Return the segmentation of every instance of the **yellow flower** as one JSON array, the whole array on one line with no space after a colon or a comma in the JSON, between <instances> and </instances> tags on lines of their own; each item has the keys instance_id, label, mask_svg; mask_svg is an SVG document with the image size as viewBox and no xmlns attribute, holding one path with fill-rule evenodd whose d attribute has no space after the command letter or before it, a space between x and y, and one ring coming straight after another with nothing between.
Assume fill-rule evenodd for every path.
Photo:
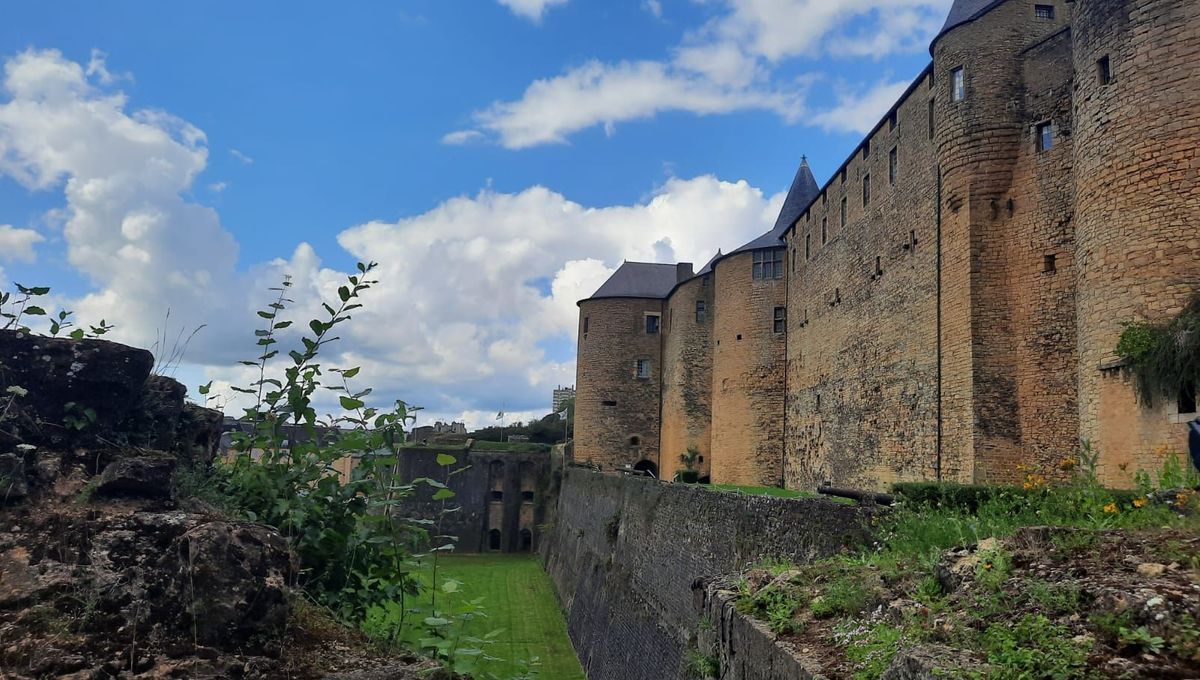
<instances>
[{"instance_id":1,"label":"yellow flower","mask_svg":"<svg viewBox=\"0 0 1200 680\"><path fill-rule=\"evenodd\" d=\"M1177 493L1176 498L1177 504L1184 505L1188 503L1190 499L1190 492L1185 490Z\"/></svg>"},{"instance_id":2,"label":"yellow flower","mask_svg":"<svg viewBox=\"0 0 1200 680\"><path fill-rule=\"evenodd\" d=\"M1114 514L1118 512L1118 506L1114 503L1109 503L1103 507L1103 512L1110 514Z\"/></svg>"},{"instance_id":3,"label":"yellow flower","mask_svg":"<svg viewBox=\"0 0 1200 680\"><path fill-rule=\"evenodd\" d=\"M1065 458L1060 461L1059 468L1064 471L1069 471L1076 467L1078 463L1075 459Z\"/></svg>"},{"instance_id":4,"label":"yellow flower","mask_svg":"<svg viewBox=\"0 0 1200 680\"><path fill-rule=\"evenodd\" d=\"M1143 498L1138 498L1133 500L1134 507L1139 508L1144 507L1147 503L1147 499Z\"/></svg>"},{"instance_id":5,"label":"yellow flower","mask_svg":"<svg viewBox=\"0 0 1200 680\"><path fill-rule=\"evenodd\" d=\"M1155 454L1160 457L1165 457L1173 453L1171 445L1164 443L1155 448L1154 451Z\"/></svg>"}]
</instances>

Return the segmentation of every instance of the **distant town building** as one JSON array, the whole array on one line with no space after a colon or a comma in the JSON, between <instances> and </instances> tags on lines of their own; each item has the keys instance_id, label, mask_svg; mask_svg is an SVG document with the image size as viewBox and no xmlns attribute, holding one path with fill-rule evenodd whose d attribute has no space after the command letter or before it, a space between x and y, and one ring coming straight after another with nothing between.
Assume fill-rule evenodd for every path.
<instances>
[{"instance_id":1,"label":"distant town building","mask_svg":"<svg viewBox=\"0 0 1200 680\"><path fill-rule=\"evenodd\" d=\"M552 409L552 413L559 413L565 406L567 401L575 397L575 388L558 386L553 392Z\"/></svg>"}]
</instances>

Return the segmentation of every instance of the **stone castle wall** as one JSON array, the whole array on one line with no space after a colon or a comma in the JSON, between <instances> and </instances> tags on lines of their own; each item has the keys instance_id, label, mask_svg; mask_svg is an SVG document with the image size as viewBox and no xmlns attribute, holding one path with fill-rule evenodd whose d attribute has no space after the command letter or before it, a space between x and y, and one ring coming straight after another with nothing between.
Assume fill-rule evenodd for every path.
<instances>
[{"instance_id":1,"label":"stone castle wall","mask_svg":"<svg viewBox=\"0 0 1200 680\"><path fill-rule=\"evenodd\" d=\"M752 280L752 252L743 252L721 259L715 266L715 320L713 325L714 359L712 386L712 477L715 482L729 484L779 486L783 471L783 423L781 417L785 400L785 370L786 334L774 332L773 308L787 306L786 280Z\"/></svg>"},{"instance_id":2,"label":"stone castle wall","mask_svg":"<svg viewBox=\"0 0 1200 680\"><path fill-rule=\"evenodd\" d=\"M1200 288L1200 131L1200 4L1190 0L1091 0L1078 3L1072 34L1075 79L1074 108L1075 117L1074 156L1077 209L1075 223L1079 371L1078 378L1080 431L1099 450L1105 482L1129 485L1131 473L1139 467L1154 469L1162 463L1152 452L1162 444L1185 451L1185 429L1174 399L1163 399L1152 408L1137 408L1130 384L1120 371L1100 368L1112 359L1123 321L1138 319L1164 320L1177 313ZM1108 56L1111 82L1102 84L1096 62Z\"/></svg>"},{"instance_id":3,"label":"stone castle wall","mask_svg":"<svg viewBox=\"0 0 1200 680\"><path fill-rule=\"evenodd\" d=\"M794 266L789 272L787 486L810 489L825 481L856 486L933 474L936 456L937 358L936 344L937 302L936 164L928 123L928 103L932 95L927 74L917 80L897 109L894 126L886 121L851 158L822 195L800 218L787 239ZM893 149L896 157L896 178L892 182L890 168ZM863 201L864 180L870 184L868 204ZM842 199L846 200L846 225L841 221Z\"/></svg>"},{"instance_id":4,"label":"stone castle wall","mask_svg":"<svg viewBox=\"0 0 1200 680\"><path fill-rule=\"evenodd\" d=\"M581 303L577 353L577 386L574 431L576 461L597 463L605 468L633 465L645 460L657 463L659 458L660 388L662 377L661 334L646 334L644 316L649 313L662 315L662 300L617 298L588 300ZM635 363L638 358L651 361L650 377L643 379L634 377Z\"/></svg>"},{"instance_id":5,"label":"stone castle wall","mask_svg":"<svg viewBox=\"0 0 1200 680\"><path fill-rule=\"evenodd\" d=\"M663 477L670 480L676 470L682 468L680 457L692 446L700 452L699 469L701 476L709 476L711 467L712 381L713 276L708 274L681 284L666 302L662 358L663 363L661 449L659 468ZM703 320L697 320L697 301L704 304Z\"/></svg>"}]
</instances>

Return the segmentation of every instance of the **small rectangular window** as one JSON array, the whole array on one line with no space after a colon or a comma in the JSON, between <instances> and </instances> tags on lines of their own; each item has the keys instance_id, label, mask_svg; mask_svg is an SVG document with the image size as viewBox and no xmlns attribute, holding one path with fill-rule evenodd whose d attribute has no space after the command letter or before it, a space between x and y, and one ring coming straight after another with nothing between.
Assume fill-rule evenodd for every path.
<instances>
[{"instance_id":1,"label":"small rectangular window","mask_svg":"<svg viewBox=\"0 0 1200 680\"><path fill-rule=\"evenodd\" d=\"M704 323L706 320L706 302L703 300L697 300L695 306L695 317L697 323Z\"/></svg>"},{"instance_id":2,"label":"small rectangular window","mask_svg":"<svg viewBox=\"0 0 1200 680\"><path fill-rule=\"evenodd\" d=\"M1034 6L1035 12L1035 18L1041 20L1053 20L1055 16L1055 7L1052 5L1038 4Z\"/></svg>"},{"instance_id":3,"label":"small rectangular window","mask_svg":"<svg viewBox=\"0 0 1200 680\"><path fill-rule=\"evenodd\" d=\"M910 239L909 244L910 250L915 250L916 246L918 242L915 230L910 230Z\"/></svg>"},{"instance_id":4,"label":"small rectangular window","mask_svg":"<svg viewBox=\"0 0 1200 680\"><path fill-rule=\"evenodd\" d=\"M585 316L583 322L583 333L586 337L589 331L589 325L590 317Z\"/></svg>"},{"instance_id":5,"label":"small rectangular window","mask_svg":"<svg viewBox=\"0 0 1200 680\"><path fill-rule=\"evenodd\" d=\"M846 198L844 195L841 200L840 209L840 226L844 228L846 226L848 213L847 208L848 203Z\"/></svg>"},{"instance_id":6,"label":"small rectangular window","mask_svg":"<svg viewBox=\"0 0 1200 680\"><path fill-rule=\"evenodd\" d=\"M827 241L827 218L823 217L821 223L821 242L823 246Z\"/></svg>"},{"instance_id":7,"label":"small rectangular window","mask_svg":"<svg viewBox=\"0 0 1200 680\"><path fill-rule=\"evenodd\" d=\"M933 140L935 131L935 101L931 98L928 102L928 138Z\"/></svg>"},{"instance_id":8,"label":"small rectangular window","mask_svg":"<svg viewBox=\"0 0 1200 680\"><path fill-rule=\"evenodd\" d=\"M883 272L881 264L881 256L875 256L875 277L881 277Z\"/></svg>"},{"instance_id":9,"label":"small rectangular window","mask_svg":"<svg viewBox=\"0 0 1200 680\"><path fill-rule=\"evenodd\" d=\"M845 184L847 177L847 170L844 166L840 172L840 183Z\"/></svg>"},{"instance_id":10,"label":"small rectangular window","mask_svg":"<svg viewBox=\"0 0 1200 680\"><path fill-rule=\"evenodd\" d=\"M1111 83L1112 81L1110 66L1110 59L1107 54L1096 61L1096 69L1098 82L1101 86L1105 86Z\"/></svg>"},{"instance_id":11,"label":"small rectangular window","mask_svg":"<svg viewBox=\"0 0 1200 680\"><path fill-rule=\"evenodd\" d=\"M870 141L869 139L864 142L862 148L862 156L865 161L868 157L869 159L871 148Z\"/></svg>"},{"instance_id":12,"label":"small rectangular window","mask_svg":"<svg viewBox=\"0 0 1200 680\"><path fill-rule=\"evenodd\" d=\"M897 124L897 112L894 111L889 114L888 123L889 121L889 131L895 131Z\"/></svg>"},{"instance_id":13,"label":"small rectangular window","mask_svg":"<svg viewBox=\"0 0 1200 680\"><path fill-rule=\"evenodd\" d=\"M660 315L648 314L645 317L645 329L647 334L656 334L659 332L660 324Z\"/></svg>"},{"instance_id":14,"label":"small rectangular window","mask_svg":"<svg viewBox=\"0 0 1200 680\"><path fill-rule=\"evenodd\" d=\"M1044 256L1043 265L1043 272L1048 273L1056 272L1056 254L1048 254Z\"/></svg>"},{"instance_id":15,"label":"small rectangular window","mask_svg":"<svg viewBox=\"0 0 1200 680\"><path fill-rule=\"evenodd\" d=\"M898 148L894 147L889 151L888 167L889 169L889 185L896 185L898 170Z\"/></svg>"},{"instance_id":16,"label":"small rectangular window","mask_svg":"<svg viewBox=\"0 0 1200 680\"><path fill-rule=\"evenodd\" d=\"M1053 122L1046 122L1036 125L1036 147L1039 152L1048 150L1052 148L1054 142L1053 129Z\"/></svg>"},{"instance_id":17,"label":"small rectangular window","mask_svg":"<svg viewBox=\"0 0 1200 680\"><path fill-rule=\"evenodd\" d=\"M635 377L639 379L646 379L650 378L651 372L651 364L650 360L640 359L635 361Z\"/></svg>"},{"instance_id":18,"label":"small rectangular window","mask_svg":"<svg viewBox=\"0 0 1200 680\"><path fill-rule=\"evenodd\" d=\"M774 333L781 333L785 332L786 326L786 307L774 307L773 322L773 329Z\"/></svg>"},{"instance_id":19,"label":"small rectangular window","mask_svg":"<svg viewBox=\"0 0 1200 680\"><path fill-rule=\"evenodd\" d=\"M952 71L951 88L952 101L957 102L961 101L965 99L965 79L963 67L958 67Z\"/></svg>"},{"instance_id":20,"label":"small rectangular window","mask_svg":"<svg viewBox=\"0 0 1200 680\"><path fill-rule=\"evenodd\" d=\"M870 173L863 175L862 199L864 208L868 206L870 202Z\"/></svg>"},{"instance_id":21,"label":"small rectangular window","mask_svg":"<svg viewBox=\"0 0 1200 680\"><path fill-rule=\"evenodd\" d=\"M809 260L811 256L811 234L806 234L804 242L805 244L804 253L805 251L805 261Z\"/></svg>"}]
</instances>

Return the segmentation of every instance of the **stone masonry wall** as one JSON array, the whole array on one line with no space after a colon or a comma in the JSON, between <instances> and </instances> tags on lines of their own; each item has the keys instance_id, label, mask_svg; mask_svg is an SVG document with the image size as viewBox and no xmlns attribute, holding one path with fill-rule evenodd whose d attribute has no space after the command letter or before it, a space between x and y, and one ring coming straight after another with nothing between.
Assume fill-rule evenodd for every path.
<instances>
[{"instance_id":1,"label":"stone masonry wall","mask_svg":"<svg viewBox=\"0 0 1200 680\"><path fill-rule=\"evenodd\" d=\"M681 284L666 302L662 359L663 363L661 452L659 468L663 477L669 479L683 466L678 458L692 446L700 452L699 470L701 475L709 475L711 460L711 432L712 352L711 331L713 324L713 275L709 274ZM696 306L698 301L704 303L704 320L698 322Z\"/></svg>"},{"instance_id":2,"label":"stone masonry wall","mask_svg":"<svg viewBox=\"0 0 1200 680\"><path fill-rule=\"evenodd\" d=\"M936 340L936 166L929 129L928 103L932 94L927 74L922 74L898 108L895 125L885 121L855 153L830 184L787 236L795 264L789 275L787 455L786 481L789 488L811 489L828 480L843 486L876 487L892 481L929 478L934 475L937 407ZM889 172L893 149L896 160L895 182ZM864 206L864 180L870 183L869 201ZM841 220L842 199L846 200L846 225Z\"/></svg>"},{"instance_id":3,"label":"stone masonry wall","mask_svg":"<svg viewBox=\"0 0 1200 680\"><path fill-rule=\"evenodd\" d=\"M1166 320L1200 290L1200 143L1200 4L1192 0L1086 0L1078 3L1072 34L1076 88L1074 100L1077 282L1078 286L1079 417L1082 437L1091 441L1101 455L1101 469L1105 482L1128 485L1136 468L1156 469L1161 463L1151 452L1161 445L1185 451L1185 427L1175 399L1163 399L1153 408L1138 408L1128 380L1119 370L1102 370L1101 365L1112 359L1123 321L1142 319ZM1112 79L1107 85L1101 81L1097 62L1107 56Z\"/></svg>"},{"instance_id":4,"label":"stone masonry wall","mask_svg":"<svg viewBox=\"0 0 1200 680\"><path fill-rule=\"evenodd\" d=\"M574 421L575 459L581 462L592 462L607 468L636 464L644 459L657 463L659 457L661 357L661 334L647 334L645 330L645 314L662 314L662 301L654 299L622 299L586 300L580 303L580 319L577 354L577 388ZM651 361L650 377L635 378L635 362L638 358Z\"/></svg>"},{"instance_id":5,"label":"stone masonry wall","mask_svg":"<svg viewBox=\"0 0 1200 680\"><path fill-rule=\"evenodd\" d=\"M712 420L712 482L722 484L780 486L783 473L783 424L781 416L785 403L786 333L776 333L773 328L775 307L787 307L786 279L754 281L752 275L753 252L742 252L720 260L715 266L715 289L713 337Z\"/></svg>"},{"instance_id":6,"label":"stone masonry wall","mask_svg":"<svg viewBox=\"0 0 1200 680\"><path fill-rule=\"evenodd\" d=\"M442 521L440 533L457 537L456 552L475 553L492 551L488 533L492 528L501 531L499 552L536 551L542 540L540 525L556 500L551 492L551 466L549 454L475 450L465 452L462 448L413 448L401 449L401 478L405 481L426 477L445 483L456 495L445 501L433 501L433 488L420 486L415 494L401 502L400 515L407 517ZM436 462L439 454L455 456L456 462L448 467ZM521 533L524 529L529 531L530 546L522 545ZM442 515L443 509L458 509ZM446 474L462 469L451 476Z\"/></svg>"},{"instance_id":7,"label":"stone masonry wall","mask_svg":"<svg viewBox=\"0 0 1200 680\"><path fill-rule=\"evenodd\" d=\"M695 644L700 614L697 605L705 581L769 558L806 562L867 540L865 510L820 499L788 499L717 492L697 486L663 483L646 479L594 473L580 468L565 469L555 519L543 551L547 569L566 613L568 631L589 680L660 680L685 677L683 667L687 650Z\"/></svg>"}]
</instances>

